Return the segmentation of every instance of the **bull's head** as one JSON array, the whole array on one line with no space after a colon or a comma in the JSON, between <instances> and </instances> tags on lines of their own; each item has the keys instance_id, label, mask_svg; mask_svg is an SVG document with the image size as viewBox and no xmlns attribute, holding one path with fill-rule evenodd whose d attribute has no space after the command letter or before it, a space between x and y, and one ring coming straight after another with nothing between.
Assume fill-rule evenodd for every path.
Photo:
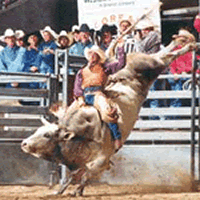
<instances>
[{"instance_id":1,"label":"bull's head","mask_svg":"<svg viewBox=\"0 0 200 200\"><path fill-rule=\"evenodd\" d=\"M53 158L55 151L55 149L59 141L59 133L60 129L58 125L53 123L52 124L48 122L43 119L43 121L45 124L45 125L37 129L35 133L29 137L23 140L21 144L21 149L26 153L28 153L36 157L41 158L47 159L51 157Z\"/></svg>"},{"instance_id":2,"label":"bull's head","mask_svg":"<svg viewBox=\"0 0 200 200\"><path fill-rule=\"evenodd\" d=\"M21 148L24 152L32 155L36 157L50 160L51 159L56 155L59 142L66 141L66 140L70 140L76 135L71 131L67 130L66 128L54 123L51 123L44 118L42 116L41 120L44 125L37 129L35 133L29 137L23 140L21 144Z\"/></svg>"}]
</instances>

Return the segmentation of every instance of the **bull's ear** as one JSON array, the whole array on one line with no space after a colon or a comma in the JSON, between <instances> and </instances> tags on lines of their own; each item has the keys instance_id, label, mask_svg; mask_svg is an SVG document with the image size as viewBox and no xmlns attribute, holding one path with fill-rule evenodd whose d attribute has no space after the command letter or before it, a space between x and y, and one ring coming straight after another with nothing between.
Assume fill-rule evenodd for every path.
<instances>
[{"instance_id":1,"label":"bull's ear","mask_svg":"<svg viewBox=\"0 0 200 200\"><path fill-rule=\"evenodd\" d=\"M63 137L63 140L70 140L75 137L75 133L71 132L66 132Z\"/></svg>"},{"instance_id":2,"label":"bull's ear","mask_svg":"<svg viewBox=\"0 0 200 200\"><path fill-rule=\"evenodd\" d=\"M44 125L48 126L52 123L48 122L43 116L40 118L42 122Z\"/></svg>"}]
</instances>

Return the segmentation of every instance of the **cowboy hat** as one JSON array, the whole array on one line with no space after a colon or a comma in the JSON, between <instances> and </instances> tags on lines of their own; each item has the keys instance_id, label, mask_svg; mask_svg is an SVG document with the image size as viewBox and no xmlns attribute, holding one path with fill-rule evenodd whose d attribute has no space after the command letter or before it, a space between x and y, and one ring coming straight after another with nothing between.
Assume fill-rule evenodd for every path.
<instances>
[{"instance_id":1,"label":"cowboy hat","mask_svg":"<svg viewBox=\"0 0 200 200\"><path fill-rule=\"evenodd\" d=\"M97 30L97 35L101 36L104 34L102 33L109 32L110 32L112 36L113 35L116 35L117 33L117 27L114 25L110 25L110 26L106 24L105 25L104 24L98 32Z\"/></svg>"},{"instance_id":2,"label":"cowboy hat","mask_svg":"<svg viewBox=\"0 0 200 200\"><path fill-rule=\"evenodd\" d=\"M0 40L3 42L5 42L5 38L8 37L13 37L14 36L15 38L15 34L14 31L10 28L9 28L5 30L4 35L0 36Z\"/></svg>"},{"instance_id":3,"label":"cowboy hat","mask_svg":"<svg viewBox=\"0 0 200 200\"><path fill-rule=\"evenodd\" d=\"M50 26L46 26L43 30L40 30L40 33L43 38L44 38L44 32L49 32L53 37L55 40L57 37L57 36L56 32L52 29L51 28Z\"/></svg>"},{"instance_id":4,"label":"cowboy hat","mask_svg":"<svg viewBox=\"0 0 200 200\"><path fill-rule=\"evenodd\" d=\"M94 45L90 48L86 48L84 52L86 59L89 60L89 55L93 52L97 53L99 55L100 59L100 63L104 63L106 61L106 57L105 53L99 46L95 45Z\"/></svg>"},{"instance_id":5,"label":"cowboy hat","mask_svg":"<svg viewBox=\"0 0 200 200\"><path fill-rule=\"evenodd\" d=\"M15 33L16 38L19 39L24 38L25 34L23 30L16 30Z\"/></svg>"},{"instance_id":6,"label":"cowboy hat","mask_svg":"<svg viewBox=\"0 0 200 200\"><path fill-rule=\"evenodd\" d=\"M173 35L172 38L176 39L176 38L180 37L184 37L188 38L192 41L195 41L196 40L194 36L194 35L191 34L188 30L184 29L180 29L178 33L178 34Z\"/></svg>"},{"instance_id":7,"label":"cowboy hat","mask_svg":"<svg viewBox=\"0 0 200 200\"><path fill-rule=\"evenodd\" d=\"M80 32L79 27L78 25L76 25L72 26L72 29L71 29L73 33L76 32Z\"/></svg>"},{"instance_id":8,"label":"cowboy hat","mask_svg":"<svg viewBox=\"0 0 200 200\"><path fill-rule=\"evenodd\" d=\"M69 41L68 46L71 46L74 42L74 40L72 34L68 34L65 30L61 30L58 36L57 35L57 40L56 41L59 46L60 46L59 41L60 37L66 37L68 40Z\"/></svg>"},{"instance_id":9,"label":"cowboy hat","mask_svg":"<svg viewBox=\"0 0 200 200\"><path fill-rule=\"evenodd\" d=\"M79 30L81 32L90 32L90 29L88 25L86 24L82 24Z\"/></svg>"},{"instance_id":10,"label":"cowboy hat","mask_svg":"<svg viewBox=\"0 0 200 200\"><path fill-rule=\"evenodd\" d=\"M140 20L136 26L136 29L140 29L141 30L153 27L159 27L152 22L153 21L147 20L141 20L141 22Z\"/></svg>"},{"instance_id":11,"label":"cowboy hat","mask_svg":"<svg viewBox=\"0 0 200 200\"><path fill-rule=\"evenodd\" d=\"M33 32L32 32L28 34L27 33L24 37L24 40L27 46L28 44L29 46L28 38L32 35L33 35L37 36L38 40L38 44L42 41L42 37L40 33L40 31L35 31Z\"/></svg>"}]
</instances>

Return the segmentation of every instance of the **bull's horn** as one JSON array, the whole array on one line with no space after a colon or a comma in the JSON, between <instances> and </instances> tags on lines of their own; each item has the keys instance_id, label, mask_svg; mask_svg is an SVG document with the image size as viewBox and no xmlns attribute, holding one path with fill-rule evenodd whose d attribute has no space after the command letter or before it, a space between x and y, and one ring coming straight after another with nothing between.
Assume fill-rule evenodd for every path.
<instances>
[{"instance_id":1,"label":"bull's horn","mask_svg":"<svg viewBox=\"0 0 200 200\"><path fill-rule=\"evenodd\" d=\"M42 116L41 118L40 118L43 124L49 126L51 123L48 121Z\"/></svg>"}]
</instances>

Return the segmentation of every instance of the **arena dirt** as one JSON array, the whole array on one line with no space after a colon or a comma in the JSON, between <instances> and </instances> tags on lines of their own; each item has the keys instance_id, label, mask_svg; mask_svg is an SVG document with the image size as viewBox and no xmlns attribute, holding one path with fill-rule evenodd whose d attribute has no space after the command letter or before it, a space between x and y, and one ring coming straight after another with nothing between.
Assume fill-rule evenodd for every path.
<instances>
[{"instance_id":1,"label":"arena dirt","mask_svg":"<svg viewBox=\"0 0 200 200\"><path fill-rule=\"evenodd\" d=\"M54 196L53 194L58 188L57 184L52 190L47 186L22 186L16 185L10 186L0 186L0 200L67 200L71 199L82 200L169 200L200 200L200 193L196 192L191 192L189 187L171 187L167 186L139 185L119 185L97 184L93 184L86 187L83 197L71 197L67 194L75 188L75 186L70 186L66 192L62 195L58 196Z\"/></svg>"}]
</instances>

